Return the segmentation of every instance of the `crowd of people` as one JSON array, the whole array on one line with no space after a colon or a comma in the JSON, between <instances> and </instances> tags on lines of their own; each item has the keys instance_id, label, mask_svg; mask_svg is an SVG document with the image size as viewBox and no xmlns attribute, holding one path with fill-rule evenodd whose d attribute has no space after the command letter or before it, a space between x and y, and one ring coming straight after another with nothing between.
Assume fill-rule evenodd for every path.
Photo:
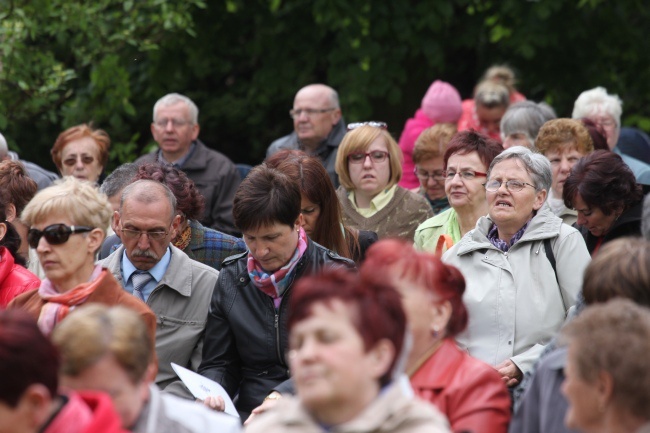
<instances>
[{"instance_id":1,"label":"crowd of people","mask_svg":"<svg viewBox=\"0 0 650 433\"><path fill-rule=\"evenodd\" d=\"M172 92L154 104L151 133L159 148L108 173L110 134L87 123L71 127L55 138L51 154L61 177L17 156L0 134L0 377L0 433L115 432L440 432L604 432L641 433L650 432L650 365L644 360L650 344L650 142L642 131L621 126L622 100L599 87L578 94L571 118L559 118L549 105L526 100L508 66L489 68L475 87L473 97L464 101L453 85L436 79L396 141L384 121L345 122L337 91L321 83L300 88L289 112L294 131L270 144L265 162L253 167L240 166L199 140L199 109L189 97Z\"/></svg>"}]
</instances>

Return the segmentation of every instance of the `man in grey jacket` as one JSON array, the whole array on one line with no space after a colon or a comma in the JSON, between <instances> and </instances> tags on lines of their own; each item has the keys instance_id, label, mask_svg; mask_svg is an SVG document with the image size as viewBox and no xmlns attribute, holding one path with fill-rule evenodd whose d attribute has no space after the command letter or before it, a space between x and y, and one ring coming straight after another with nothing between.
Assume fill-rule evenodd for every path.
<instances>
[{"instance_id":1,"label":"man in grey jacket","mask_svg":"<svg viewBox=\"0 0 650 433\"><path fill-rule=\"evenodd\" d=\"M318 156L326 169L336 189L339 185L338 176L334 170L339 145L346 132L345 122L342 116L337 92L330 87L322 84L311 84L299 90L295 97L293 107L289 113L293 121L294 131L290 134L275 140L269 147L267 151L267 158L280 150L289 149L297 149L302 150L311 155Z\"/></svg>"},{"instance_id":2,"label":"man in grey jacket","mask_svg":"<svg viewBox=\"0 0 650 433\"><path fill-rule=\"evenodd\" d=\"M158 162L172 164L186 173L194 182L205 199L205 214L201 221L203 225L231 235L239 235L232 221L232 203L235 192L241 180L236 167L231 160L221 153L208 147L198 139L200 128L198 121L198 109L192 100L183 95L171 93L158 100L154 106L151 130L153 137L160 147L157 151L140 157L136 162Z\"/></svg>"},{"instance_id":3,"label":"man in grey jacket","mask_svg":"<svg viewBox=\"0 0 650 433\"><path fill-rule=\"evenodd\" d=\"M100 263L111 272L127 291L143 300L157 316L156 349L158 359L158 373L154 382L163 389L177 378L171 367L171 361L196 372L201 361L204 333L210 301L219 273L214 269L191 259L182 251L170 244L178 229L180 218L176 213L176 199L166 185L151 180L139 180L126 187L123 192L119 211L114 214L113 226L123 242L122 246Z\"/></svg>"}]
</instances>

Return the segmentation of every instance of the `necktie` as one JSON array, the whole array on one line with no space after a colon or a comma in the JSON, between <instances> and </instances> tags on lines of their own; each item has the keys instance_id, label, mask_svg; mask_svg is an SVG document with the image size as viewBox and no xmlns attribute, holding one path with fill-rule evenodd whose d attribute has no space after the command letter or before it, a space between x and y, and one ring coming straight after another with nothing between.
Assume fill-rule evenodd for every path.
<instances>
[{"instance_id":1,"label":"necktie","mask_svg":"<svg viewBox=\"0 0 650 433\"><path fill-rule=\"evenodd\" d=\"M144 296L142 291L146 285L150 282L153 277L151 275L148 271L136 271L131 275L131 280L133 284L133 293L139 300L145 301Z\"/></svg>"}]
</instances>

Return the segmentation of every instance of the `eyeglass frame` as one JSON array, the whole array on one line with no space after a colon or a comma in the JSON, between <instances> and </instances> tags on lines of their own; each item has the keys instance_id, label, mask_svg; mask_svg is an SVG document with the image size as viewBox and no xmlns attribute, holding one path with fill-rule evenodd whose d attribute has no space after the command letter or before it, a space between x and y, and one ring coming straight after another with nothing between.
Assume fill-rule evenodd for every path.
<instances>
[{"instance_id":1,"label":"eyeglass frame","mask_svg":"<svg viewBox=\"0 0 650 433\"><path fill-rule=\"evenodd\" d=\"M454 172L453 176L449 176L449 170L443 170L445 181L450 181L454 179L457 174L459 176L461 180L472 180L477 177L487 177L487 173L469 170L462 170ZM462 173L473 173L473 176L469 178L465 177Z\"/></svg>"},{"instance_id":2,"label":"eyeglass frame","mask_svg":"<svg viewBox=\"0 0 650 433\"><path fill-rule=\"evenodd\" d=\"M124 235L128 238L134 240L139 240L143 234L146 235L149 240L159 241L164 239L170 232L168 231L146 231L142 230L126 229L118 226L118 230Z\"/></svg>"},{"instance_id":3,"label":"eyeglass frame","mask_svg":"<svg viewBox=\"0 0 650 433\"><path fill-rule=\"evenodd\" d=\"M321 109L293 109L289 110L289 116L293 119L299 118L303 113L309 118L313 115L319 114L323 114L327 112L333 111L338 108L334 107L333 108Z\"/></svg>"},{"instance_id":4,"label":"eyeglass frame","mask_svg":"<svg viewBox=\"0 0 650 433\"><path fill-rule=\"evenodd\" d=\"M353 152L347 155L346 159L347 159L348 163L355 164L364 164L367 158L370 158L371 163L382 163L388 159L390 159L390 152L378 150L374 150L370 152ZM384 156L381 160L377 161L372 157L372 153L380 153ZM364 155L364 158L357 161L354 161L350 158L355 155Z\"/></svg>"},{"instance_id":5,"label":"eyeglass frame","mask_svg":"<svg viewBox=\"0 0 650 433\"><path fill-rule=\"evenodd\" d=\"M388 126L386 122L376 121L365 121L363 122L359 122L349 123L347 126L347 131L351 131L360 127L365 126L369 126L377 128L384 130L388 130Z\"/></svg>"},{"instance_id":6,"label":"eyeglass frame","mask_svg":"<svg viewBox=\"0 0 650 433\"><path fill-rule=\"evenodd\" d=\"M80 234L89 232L95 229L97 227L81 226L68 226L62 223L58 223L56 224L52 224L44 228L42 231L34 228L29 228L27 235L27 242L30 247L36 249L40 242L41 238L45 237L46 241L51 245L61 245L66 243L72 234ZM62 227L65 229L59 232L53 233L53 227ZM62 238L58 240L54 240L51 236L62 236ZM48 235L48 229L50 232Z\"/></svg>"},{"instance_id":7,"label":"eyeglass frame","mask_svg":"<svg viewBox=\"0 0 650 433\"><path fill-rule=\"evenodd\" d=\"M523 190L526 185L531 187L537 191L537 187L527 182L525 182L515 179L511 179L507 181L501 181L494 179L495 180L490 180L482 184L486 190L486 191L491 192L497 192L501 187L504 183L507 191L512 192L518 192ZM518 189L512 189L507 185L512 182L515 182L523 185ZM488 189L487 185L492 182L498 182L497 188L492 190Z\"/></svg>"},{"instance_id":8,"label":"eyeglass frame","mask_svg":"<svg viewBox=\"0 0 650 433\"><path fill-rule=\"evenodd\" d=\"M413 172L418 179L422 181L428 182L429 178L431 178L437 181L444 180L447 178L443 175L445 174L445 170L437 170L441 173L436 178L435 171L432 173L427 172L429 171L424 170L424 173L426 173L426 177L421 177L418 172L418 168L416 166L413 171Z\"/></svg>"},{"instance_id":9,"label":"eyeglass frame","mask_svg":"<svg viewBox=\"0 0 650 433\"><path fill-rule=\"evenodd\" d=\"M154 120L152 123L157 127L161 129L162 129L166 128L169 123L171 122L174 129L181 128L187 125L190 125L194 123L192 121L176 119L174 118L168 118L166 119ZM164 122L163 124L163 120L167 120Z\"/></svg>"}]
</instances>

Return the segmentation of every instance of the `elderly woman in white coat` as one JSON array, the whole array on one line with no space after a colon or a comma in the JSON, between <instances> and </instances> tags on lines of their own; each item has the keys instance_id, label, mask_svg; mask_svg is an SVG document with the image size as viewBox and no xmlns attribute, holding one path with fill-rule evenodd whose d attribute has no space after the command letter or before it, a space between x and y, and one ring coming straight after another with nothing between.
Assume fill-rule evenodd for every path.
<instances>
[{"instance_id":1,"label":"elderly woman in white coat","mask_svg":"<svg viewBox=\"0 0 650 433\"><path fill-rule=\"evenodd\" d=\"M475 228L445 254L444 260L458 267L466 277L467 287L463 299L469 311L469 325L465 332L457 336L457 342L468 350L471 355L494 366L509 386L516 385L524 373L531 368L547 343L563 323L570 307L574 305L582 284L583 271L591 259L579 231L565 224L544 205L552 180L550 163L545 157L521 146L515 146L503 152L493 160L489 168L485 185L489 215L479 219Z\"/></svg>"}]
</instances>

